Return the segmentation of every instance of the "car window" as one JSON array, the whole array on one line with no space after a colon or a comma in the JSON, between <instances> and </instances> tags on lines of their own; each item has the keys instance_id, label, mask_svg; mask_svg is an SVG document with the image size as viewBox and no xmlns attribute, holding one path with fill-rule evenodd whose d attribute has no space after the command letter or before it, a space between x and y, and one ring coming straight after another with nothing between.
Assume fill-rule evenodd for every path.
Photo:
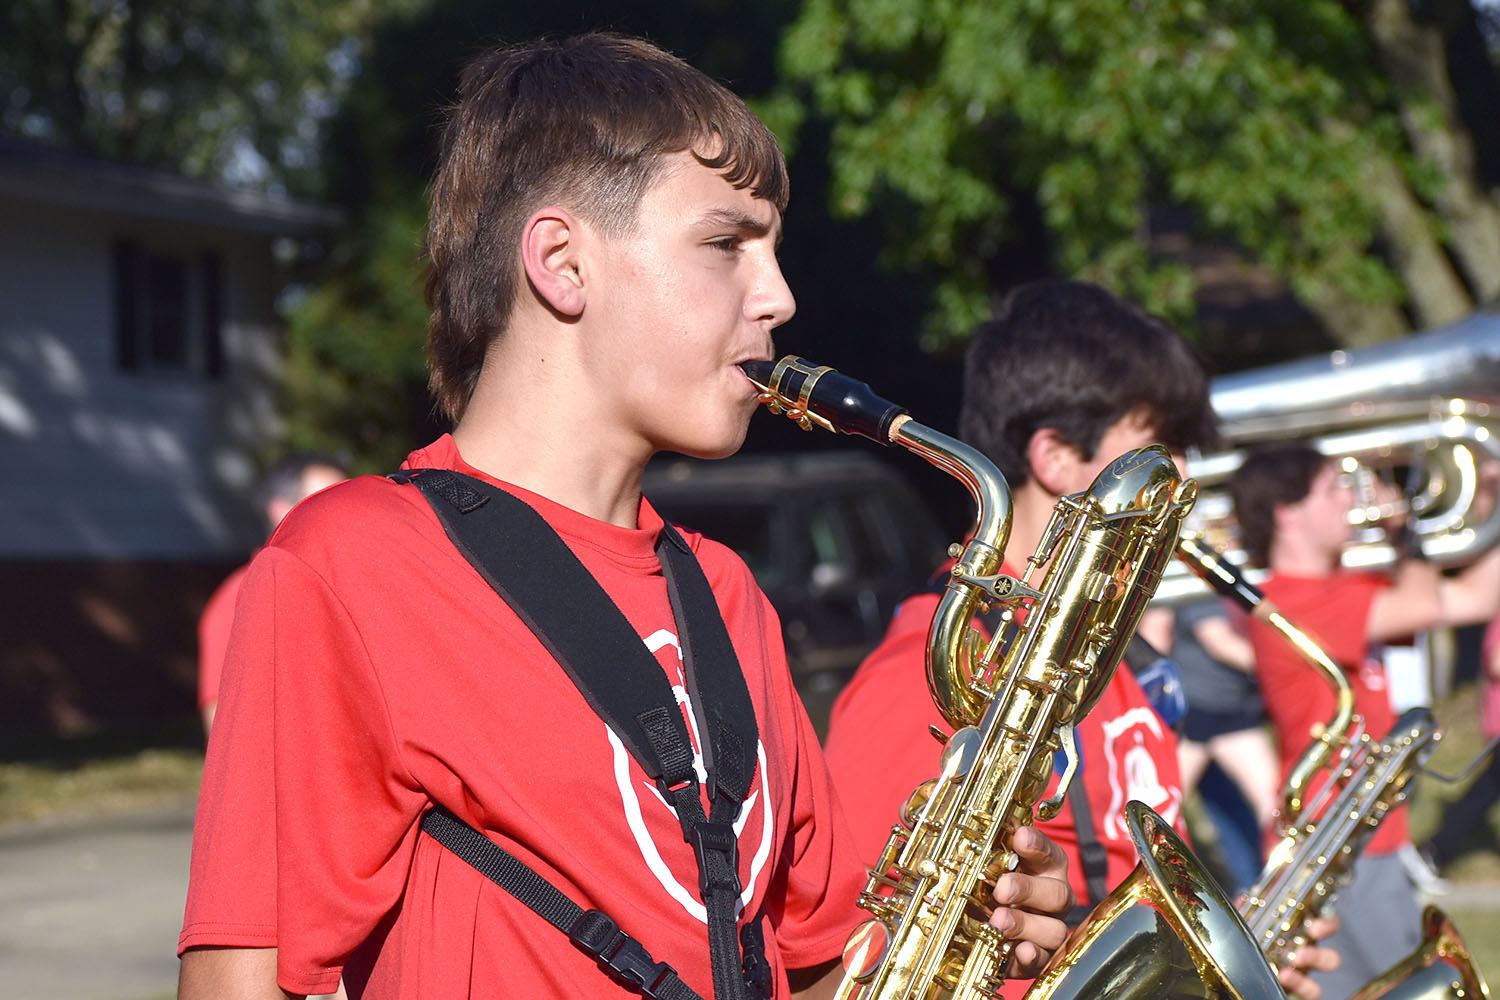
<instances>
[{"instance_id":1,"label":"car window","mask_svg":"<svg viewBox=\"0 0 1500 1000\"><path fill-rule=\"evenodd\" d=\"M825 584L836 581L853 582L878 572L884 555L879 541L872 533L865 505L857 495L823 499L812 506L809 513L809 530L813 552L813 571Z\"/></svg>"}]
</instances>

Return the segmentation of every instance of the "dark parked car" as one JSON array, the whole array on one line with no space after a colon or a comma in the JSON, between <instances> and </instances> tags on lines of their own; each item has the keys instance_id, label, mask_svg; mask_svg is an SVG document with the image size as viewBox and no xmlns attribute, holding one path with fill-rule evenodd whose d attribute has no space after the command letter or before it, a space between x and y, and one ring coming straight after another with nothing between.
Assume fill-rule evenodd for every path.
<instances>
[{"instance_id":1,"label":"dark parked car","mask_svg":"<svg viewBox=\"0 0 1500 1000\"><path fill-rule=\"evenodd\" d=\"M667 519L699 531L734 548L744 558L781 617L791 671L803 691L836 688L878 642L897 602L920 586L941 560L947 543L932 512L902 476L872 456L854 451L800 454L744 455L717 462L663 457L647 468L644 492Z\"/></svg>"}]
</instances>

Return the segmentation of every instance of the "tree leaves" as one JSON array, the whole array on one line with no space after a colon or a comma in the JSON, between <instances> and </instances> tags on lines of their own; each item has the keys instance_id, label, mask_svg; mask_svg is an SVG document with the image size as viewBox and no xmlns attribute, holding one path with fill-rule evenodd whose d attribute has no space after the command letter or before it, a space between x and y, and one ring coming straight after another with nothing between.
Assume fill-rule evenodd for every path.
<instances>
[{"instance_id":1,"label":"tree leaves","mask_svg":"<svg viewBox=\"0 0 1500 1000\"><path fill-rule=\"evenodd\" d=\"M832 123L832 209L847 216L874 215L904 237L887 257L891 265L945 270L930 318L934 344L965 336L985 300L1016 278L987 272L982 259L995 241L1020 238L1006 221L1012 191L1028 190L1039 204L1051 241L1049 269L1096 279L1182 321L1192 321L1192 275L1182 264L1151 252L1152 210L1163 205L1187 208L1197 237L1232 242L1283 274L1293 286L1388 305L1404 301L1404 289L1378 252L1379 205L1367 187L1365 165L1379 158L1402 163L1421 197L1435 201L1443 181L1418 165L1404 145L1388 88L1355 18L1334 0L1244 0L1211 4L1192 0L809 0L781 46L786 92Z\"/></svg>"}]
</instances>

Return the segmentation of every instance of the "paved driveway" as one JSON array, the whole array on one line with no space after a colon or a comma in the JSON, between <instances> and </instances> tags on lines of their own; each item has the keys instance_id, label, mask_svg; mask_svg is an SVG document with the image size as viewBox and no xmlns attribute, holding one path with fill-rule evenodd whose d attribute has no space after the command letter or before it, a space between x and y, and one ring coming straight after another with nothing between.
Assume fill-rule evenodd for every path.
<instances>
[{"instance_id":1,"label":"paved driveway","mask_svg":"<svg viewBox=\"0 0 1500 1000\"><path fill-rule=\"evenodd\" d=\"M174 954L186 890L192 815L188 806L150 813L47 824L0 830L0 993L9 1000L156 1000L174 995L178 962Z\"/></svg>"}]
</instances>

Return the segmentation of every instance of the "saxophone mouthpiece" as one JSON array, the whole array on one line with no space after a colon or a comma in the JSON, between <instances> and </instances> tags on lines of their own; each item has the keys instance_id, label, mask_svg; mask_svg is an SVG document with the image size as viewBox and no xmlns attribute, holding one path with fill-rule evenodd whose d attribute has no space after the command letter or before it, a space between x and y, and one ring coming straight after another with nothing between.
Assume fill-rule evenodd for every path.
<instances>
[{"instance_id":1,"label":"saxophone mouthpiece","mask_svg":"<svg viewBox=\"0 0 1500 1000\"><path fill-rule=\"evenodd\" d=\"M742 362L740 366L750 380L763 391L769 392L775 363L768 361L751 360L751 361Z\"/></svg>"},{"instance_id":2,"label":"saxophone mouthpiece","mask_svg":"<svg viewBox=\"0 0 1500 1000\"><path fill-rule=\"evenodd\" d=\"M866 384L825 366L816 366L798 357L789 355L776 362L754 360L743 362L740 366L750 380L762 390L762 401L775 412L783 412L806 430L815 424L829 431L863 436L883 445L892 445L891 432L898 419L907 413L906 408L877 396Z\"/></svg>"}]
</instances>

